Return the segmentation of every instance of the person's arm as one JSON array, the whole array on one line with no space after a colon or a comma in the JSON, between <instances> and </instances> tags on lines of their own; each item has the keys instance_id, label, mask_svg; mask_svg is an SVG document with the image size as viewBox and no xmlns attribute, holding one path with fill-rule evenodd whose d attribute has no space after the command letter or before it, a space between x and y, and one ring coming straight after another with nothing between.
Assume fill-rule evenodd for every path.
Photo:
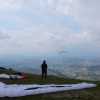
<instances>
[{"instance_id":1,"label":"person's arm","mask_svg":"<svg viewBox=\"0 0 100 100\"><path fill-rule=\"evenodd\" d=\"M42 69L42 64L41 67Z\"/></svg>"},{"instance_id":2,"label":"person's arm","mask_svg":"<svg viewBox=\"0 0 100 100\"><path fill-rule=\"evenodd\" d=\"M48 68L47 64L46 63L46 68Z\"/></svg>"}]
</instances>

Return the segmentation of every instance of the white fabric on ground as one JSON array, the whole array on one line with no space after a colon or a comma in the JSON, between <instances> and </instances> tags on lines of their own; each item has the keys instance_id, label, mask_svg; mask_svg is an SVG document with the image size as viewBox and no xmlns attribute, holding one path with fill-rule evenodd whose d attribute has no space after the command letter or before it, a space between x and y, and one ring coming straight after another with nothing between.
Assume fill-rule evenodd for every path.
<instances>
[{"instance_id":1,"label":"white fabric on ground","mask_svg":"<svg viewBox=\"0 0 100 100\"><path fill-rule=\"evenodd\" d=\"M23 77L19 75L10 75L4 74L0 74L0 78L12 79L10 78L15 79L19 79Z\"/></svg>"},{"instance_id":2,"label":"white fabric on ground","mask_svg":"<svg viewBox=\"0 0 100 100\"><path fill-rule=\"evenodd\" d=\"M33 84L29 85L19 85L15 84L7 85L1 82L0 83L0 97L17 97L29 95L32 95L45 93L56 92L60 91L75 90L81 89L90 88L97 86L97 85L90 83L84 83L86 82L75 84L70 84L58 85L54 84L42 85Z\"/></svg>"},{"instance_id":3,"label":"white fabric on ground","mask_svg":"<svg viewBox=\"0 0 100 100\"><path fill-rule=\"evenodd\" d=\"M5 74L0 74L0 78L5 78L9 79L10 78L9 75Z\"/></svg>"}]
</instances>

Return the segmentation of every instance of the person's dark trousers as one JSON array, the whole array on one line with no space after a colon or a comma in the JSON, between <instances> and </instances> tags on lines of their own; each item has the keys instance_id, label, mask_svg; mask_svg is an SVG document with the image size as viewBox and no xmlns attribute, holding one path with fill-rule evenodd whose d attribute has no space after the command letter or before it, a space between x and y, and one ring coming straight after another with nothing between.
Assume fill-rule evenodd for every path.
<instances>
[{"instance_id":1,"label":"person's dark trousers","mask_svg":"<svg viewBox=\"0 0 100 100\"><path fill-rule=\"evenodd\" d=\"M42 71L42 78L43 78L45 74L45 78L47 78L47 73L45 72L44 74Z\"/></svg>"}]
</instances>

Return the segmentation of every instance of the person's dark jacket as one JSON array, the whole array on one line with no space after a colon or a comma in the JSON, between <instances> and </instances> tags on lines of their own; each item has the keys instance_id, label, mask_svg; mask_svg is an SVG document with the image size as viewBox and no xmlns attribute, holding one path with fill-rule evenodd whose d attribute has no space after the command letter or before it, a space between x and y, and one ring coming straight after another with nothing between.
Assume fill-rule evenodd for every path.
<instances>
[{"instance_id":1,"label":"person's dark jacket","mask_svg":"<svg viewBox=\"0 0 100 100\"><path fill-rule=\"evenodd\" d=\"M47 64L45 63L44 62L41 66L43 74L44 73L48 72L47 71Z\"/></svg>"}]
</instances>

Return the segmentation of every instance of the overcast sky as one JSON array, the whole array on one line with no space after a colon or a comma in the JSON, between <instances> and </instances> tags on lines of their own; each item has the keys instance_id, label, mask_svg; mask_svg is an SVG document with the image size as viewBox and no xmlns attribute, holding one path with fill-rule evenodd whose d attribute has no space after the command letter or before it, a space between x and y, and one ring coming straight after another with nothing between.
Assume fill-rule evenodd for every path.
<instances>
[{"instance_id":1,"label":"overcast sky","mask_svg":"<svg viewBox=\"0 0 100 100\"><path fill-rule=\"evenodd\" d=\"M25 54L30 55L30 54L38 56L39 55L53 56L59 55L60 50L61 51L66 51L68 52L67 56L70 57L100 57L100 5L100 0L0 0L0 54Z\"/></svg>"}]
</instances>

